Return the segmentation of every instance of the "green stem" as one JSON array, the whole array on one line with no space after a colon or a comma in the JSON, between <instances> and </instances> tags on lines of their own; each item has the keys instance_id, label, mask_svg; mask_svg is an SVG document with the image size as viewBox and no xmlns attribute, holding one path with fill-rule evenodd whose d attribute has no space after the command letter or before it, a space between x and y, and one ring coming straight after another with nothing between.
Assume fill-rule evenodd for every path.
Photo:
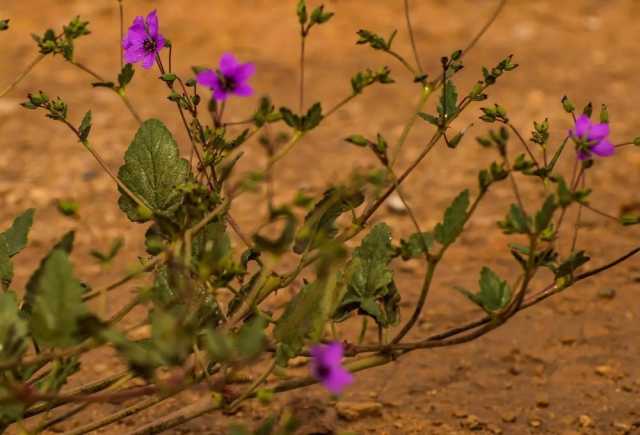
<instances>
[{"instance_id":1,"label":"green stem","mask_svg":"<svg viewBox=\"0 0 640 435\"><path fill-rule=\"evenodd\" d=\"M421 95L416 108L408 121L405 125L398 141L392 152L390 167L393 168L399 157L402 149L407 139L410 132L418 118L420 112L422 112L428 100L434 89L430 86L424 86L421 91Z\"/></svg>"}]
</instances>

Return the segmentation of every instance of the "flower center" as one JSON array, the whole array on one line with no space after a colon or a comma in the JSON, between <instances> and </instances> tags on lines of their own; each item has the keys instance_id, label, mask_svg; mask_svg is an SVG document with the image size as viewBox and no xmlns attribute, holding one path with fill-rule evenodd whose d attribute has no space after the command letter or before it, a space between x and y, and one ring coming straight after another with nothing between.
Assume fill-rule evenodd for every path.
<instances>
[{"instance_id":1,"label":"flower center","mask_svg":"<svg viewBox=\"0 0 640 435\"><path fill-rule=\"evenodd\" d=\"M235 90L236 89L238 84L235 78L231 76L222 74L223 73L219 73L218 76L221 88L225 91L227 92L231 92Z\"/></svg>"},{"instance_id":2,"label":"flower center","mask_svg":"<svg viewBox=\"0 0 640 435\"><path fill-rule=\"evenodd\" d=\"M157 44L155 40L151 38L147 38L144 42L143 44L143 48L146 53L155 53L157 46Z\"/></svg>"},{"instance_id":3,"label":"flower center","mask_svg":"<svg viewBox=\"0 0 640 435\"><path fill-rule=\"evenodd\" d=\"M320 379L324 379L328 377L331 371L331 367L327 365L323 364L318 364L317 367L317 374Z\"/></svg>"}]
</instances>

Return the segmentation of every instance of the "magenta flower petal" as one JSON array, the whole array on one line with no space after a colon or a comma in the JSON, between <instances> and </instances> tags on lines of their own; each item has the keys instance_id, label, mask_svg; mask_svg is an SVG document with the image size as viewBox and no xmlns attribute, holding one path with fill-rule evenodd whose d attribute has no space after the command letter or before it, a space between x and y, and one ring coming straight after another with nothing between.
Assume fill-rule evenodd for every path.
<instances>
[{"instance_id":1,"label":"magenta flower petal","mask_svg":"<svg viewBox=\"0 0 640 435\"><path fill-rule=\"evenodd\" d=\"M122 46L124 50L124 58L129 63L141 63L144 68L149 68L154 65L157 54L165 47L166 42L163 36L159 32L158 16L155 10L147 15L146 21L141 15L135 18L122 42Z\"/></svg>"},{"instance_id":2,"label":"magenta flower petal","mask_svg":"<svg viewBox=\"0 0 640 435\"><path fill-rule=\"evenodd\" d=\"M605 123L599 124L593 124L590 128L588 134L588 139L594 141L599 141L605 139L609 134L609 125Z\"/></svg>"},{"instance_id":3,"label":"magenta flower petal","mask_svg":"<svg viewBox=\"0 0 640 435\"><path fill-rule=\"evenodd\" d=\"M218 78L215 72L211 69L207 69L199 72L196 76L197 82L202 85L211 89L217 84Z\"/></svg>"},{"instance_id":4,"label":"magenta flower petal","mask_svg":"<svg viewBox=\"0 0 640 435\"><path fill-rule=\"evenodd\" d=\"M222 89L216 86L213 90L213 98L218 101L223 101L227 99L228 95L228 93Z\"/></svg>"},{"instance_id":5,"label":"magenta flower petal","mask_svg":"<svg viewBox=\"0 0 640 435\"><path fill-rule=\"evenodd\" d=\"M147 15L146 21L149 35L153 38L157 38L159 35L159 21L157 15L157 11L155 10L151 12Z\"/></svg>"},{"instance_id":6,"label":"magenta flower petal","mask_svg":"<svg viewBox=\"0 0 640 435\"><path fill-rule=\"evenodd\" d=\"M130 36L132 31L134 32L133 35L137 35L144 32L145 30L145 22L143 17L141 16L137 16L134 20L130 28L129 27Z\"/></svg>"},{"instance_id":7,"label":"magenta flower petal","mask_svg":"<svg viewBox=\"0 0 640 435\"><path fill-rule=\"evenodd\" d=\"M323 381L323 384L328 391L335 395L339 395L343 391L345 387L353 382L353 375L349 372L342 368L336 368L332 376Z\"/></svg>"},{"instance_id":8,"label":"magenta flower petal","mask_svg":"<svg viewBox=\"0 0 640 435\"><path fill-rule=\"evenodd\" d=\"M609 125L605 123L594 124L586 115L581 115L576 121L574 128L570 132L573 139L576 144L577 150L577 159L582 160L592 159L593 154L603 157L611 156L615 151L615 147L609 142L608 138L610 131Z\"/></svg>"},{"instance_id":9,"label":"magenta flower petal","mask_svg":"<svg viewBox=\"0 0 640 435\"><path fill-rule=\"evenodd\" d=\"M605 139L599 142L591 148L591 152L602 157L612 156L615 152L615 146Z\"/></svg>"},{"instance_id":10,"label":"magenta flower petal","mask_svg":"<svg viewBox=\"0 0 640 435\"><path fill-rule=\"evenodd\" d=\"M242 84L238 86L237 86L233 92L234 94L239 96L246 97L253 95L253 91L252 87L246 84Z\"/></svg>"},{"instance_id":11,"label":"magenta flower petal","mask_svg":"<svg viewBox=\"0 0 640 435\"><path fill-rule=\"evenodd\" d=\"M209 70L206 76L198 75L198 82L209 88L213 91L213 98L218 101L226 100L230 94L238 96L245 97L253 95L253 90L247 82L251 76L255 73L255 66L251 63L239 63L235 57L230 53L225 53L221 56L219 68L216 72Z\"/></svg>"},{"instance_id":12,"label":"magenta flower petal","mask_svg":"<svg viewBox=\"0 0 640 435\"><path fill-rule=\"evenodd\" d=\"M242 82L247 80L255 74L255 65L251 63L247 63L243 64L239 64L236 68L233 75L238 81Z\"/></svg>"},{"instance_id":13,"label":"magenta flower petal","mask_svg":"<svg viewBox=\"0 0 640 435\"><path fill-rule=\"evenodd\" d=\"M343 353L342 344L338 342L333 342L326 345L321 344L311 347L311 354L312 358L310 366L312 375L319 381L333 394L340 394L346 386L353 382L353 375L342 367L342 359Z\"/></svg>"},{"instance_id":14,"label":"magenta flower petal","mask_svg":"<svg viewBox=\"0 0 640 435\"><path fill-rule=\"evenodd\" d=\"M576 120L574 130L573 128L571 132L574 137L579 138L585 138L589 131L591 124L589 117L583 114Z\"/></svg>"},{"instance_id":15,"label":"magenta flower petal","mask_svg":"<svg viewBox=\"0 0 640 435\"><path fill-rule=\"evenodd\" d=\"M152 67L154 65L155 61L155 55L149 54L145 54L141 64L143 68L148 69Z\"/></svg>"},{"instance_id":16,"label":"magenta flower petal","mask_svg":"<svg viewBox=\"0 0 640 435\"><path fill-rule=\"evenodd\" d=\"M235 57L230 53L224 53L221 57L219 65L220 70L224 76L235 74L237 68L239 64Z\"/></svg>"}]
</instances>

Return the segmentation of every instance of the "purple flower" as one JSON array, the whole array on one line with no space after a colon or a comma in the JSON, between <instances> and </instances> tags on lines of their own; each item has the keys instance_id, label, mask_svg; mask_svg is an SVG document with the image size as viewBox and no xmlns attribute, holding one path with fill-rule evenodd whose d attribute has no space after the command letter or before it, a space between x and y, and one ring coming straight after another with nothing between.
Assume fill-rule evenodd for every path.
<instances>
[{"instance_id":1,"label":"purple flower","mask_svg":"<svg viewBox=\"0 0 640 435\"><path fill-rule=\"evenodd\" d=\"M576 120L575 127L571 129L570 134L576 143L578 148L578 160L586 160L591 158L593 154L603 157L614 155L615 148L607 139L609 135L609 125L605 123L596 124L591 122L588 116L583 114Z\"/></svg>"},{"instance_id":2,"label":"purple flower","mask_svg":"<svg viewBox=\"0 0 640 435\"><path fill-rule=\"evenodd\" d=\"M230 94L234 94L238 96L251 96L254 90L248 85L247 81L255 72L255 66L251 63L239 63L235 57L230 53L226 53L221 56L219 68L216 72L210 69L202 71L197 74L197 82L209 88L213 91L213 98L218 101L226 100Z\"/></svg>"},{"instance_id":3,"label":"purple flower","mask_svg":"<svg viewBox=\"0 0 640 435\"><path fill-rule=\"evenodd\" d=\"M333 394L339 395L345 387L353 382L353 375L342 367L341 362L343 355L343 348L341 343L337 342L332 342L326 345L319 344L312 347L310 352L312 357L310 366L312 374L319 381Z\"/></svg>"},{"instance_id":4,"label":"purple flower","mask_svg":"<svg viewBox=\"0 0 640 435\"><path fill-rule=\"evenodd\" d=\"M165 45L165 40L163 36L159 34L159 27L157 14L155 10L148 14L146 20L141 16L136 17L122 42L122 46L124 50L124 55L126 62L132 64L140 62L145 69L152 67L155 61L156 56Z\"/></svg>"}]
</instances>

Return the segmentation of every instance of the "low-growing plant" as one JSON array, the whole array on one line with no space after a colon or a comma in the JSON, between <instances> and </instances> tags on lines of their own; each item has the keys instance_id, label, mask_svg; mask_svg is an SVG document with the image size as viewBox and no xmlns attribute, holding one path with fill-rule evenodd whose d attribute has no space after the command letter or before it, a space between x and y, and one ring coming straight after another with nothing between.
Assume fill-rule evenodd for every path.
<instances>
[{"instance_id":1,"label":"low-growing plant","mask_svg":"<svg viewBox=\"0 0 640 435\"><path fill-rule=\"evenodd\" d=\"M156 11L137 17L122 38L121 72L110 81L74 59L77 40L89 34L89 23L77 17L59 32L50 29L35 38L40 54L0 96L8 94L44 57L57 55L94 78L93 86L115 92L140 126L115 174L92 141L92 112L86 112L79 122L63 98L33 90L22 105L64 125L112 179L120 194L118 205L135 227L145 231L144 251L136 268L112 284L99 289L76 278L69 257L74 245L74 232L65 233L45 256L22 290L12 287L14 257L26 246L35 210L24 211L0 237L0 429L15 424L31 433L41 432L81 413L92 403L129 400L124 408L98 420L84 419L70 434L88 433L141 412L187 389L203 390L203 399L131 431L136 434L160 432L212 411L234 412L246 399L270 400L272 396L320 382L335 396L357 380L354 373L402 359L407 353L468 342L507 324L516 314L616 265L636 254L640 247L611 259L592 259L577 243L582 211L592 211L627 226L640 222L638 215L613 216L593 205L587 176L598 169L599 159L614 155L621 146L640 145L640 139L613 144L607 108L603 105L595 122L591 102L580 113L566 96L560 101L575 126L555 140L548 121L534 122L530 140L511 122L507 108L499 104L483 105L494 85L518 67L511 55L484 69L472 89L462 90L456 83L464 58L501 12L504 0L468 46L441 58L439 70L428 73L422 67L411 28L409 2L404 2L413 55L408 57L395 49L396 32L384 37L366 29L358 31L356 43L387 54L410 72L418 95L418 105L392 146L382 133L373 138L349 131L345 141L373 153L380 166L369 172L359 172L335 181L317 199L301 192L289 203L274 200L273 179L279 162L339 110L371 86L394 84L391 68L384 66L360 71L351 78L351 90L341 102L326 110L321 101L307 106L304 93L305 44L312 34L331 20L333 13L300 0L296 9L301 44L298 108L277 107L268 96L261 97L257 109L242 121L228 120L224 109L233 99L253 95L251 78L260 71L227 52L213 68L194 67L192 76L182 77L173 69L172 52L178 46L165 37ZM519 272L512 283L486 266L481 269L477 291L458 289L485 314L428 336L410 335L422 315L441 264L496 183L510 183L515 201L495 228L514 238L507 251ZM403 185L437 145L457 149L469 135L470 126L455 128L462 113L473 108L490 129L475 140L497 159L453 199L434 228L424 228L403 194ZM184 159L171 131L157 119L143 120L126 94L135 77L154 67L165 88L190 139L191 156ZM83 370L81 356L104 347L114 348L128 368L71 388L65 387L70 377ZM425 268L418 299L412 303L406 317L400 314L400 302L406 293L394 280L394 264L419 259ZM269 217L255 234L246 234L234 218L234 199L251 193ZM392 195L399 195L415 231L402 237L386 223L371 224L372 218ZM99 315L88 306L90 301L137 281L134 297L112 316ZM424 120L433 130L409 165L400 169L398 159L413 127ZM246 144L257 139L268 156L266 165L240 175L235 169ZM296 428L295 416L283 411L267 419L255 433L294 433ZM146 337L134 336L120 322L138 306L146 307ZM282 380L274 376L295 357L308 361L309 375ZM539 204L520 195L519 183L525 178L536 182L545 199ZM91 251L92 261L110 265L122 248L123 240L117 238L107 252ZM247 387L237 382L238 372L248 366L260 372ZM340 338L342 324L361 325L359 337L351 341ZM58 203L60 212L77 217L79 204L67 199ZM532 288L533 278L546 269L552 278L545 288ZM378 341L368 345L363 339L371 321L378 330ZM294 294L280 310L272 303L274 294ZM562 158L572 162L573 173L561 174L558 163ZM566 231L568 210L577 209L577 219ZM10 20L0 20L0 31L10 30ZM248 433L246 428L233 426L231 433ZM288 270L282 266L293 258L296 266ZM580 269L588 262L597 264L585 272ZM32 424L34 415L48 416Z\"/></svg>"}]
</instances>

